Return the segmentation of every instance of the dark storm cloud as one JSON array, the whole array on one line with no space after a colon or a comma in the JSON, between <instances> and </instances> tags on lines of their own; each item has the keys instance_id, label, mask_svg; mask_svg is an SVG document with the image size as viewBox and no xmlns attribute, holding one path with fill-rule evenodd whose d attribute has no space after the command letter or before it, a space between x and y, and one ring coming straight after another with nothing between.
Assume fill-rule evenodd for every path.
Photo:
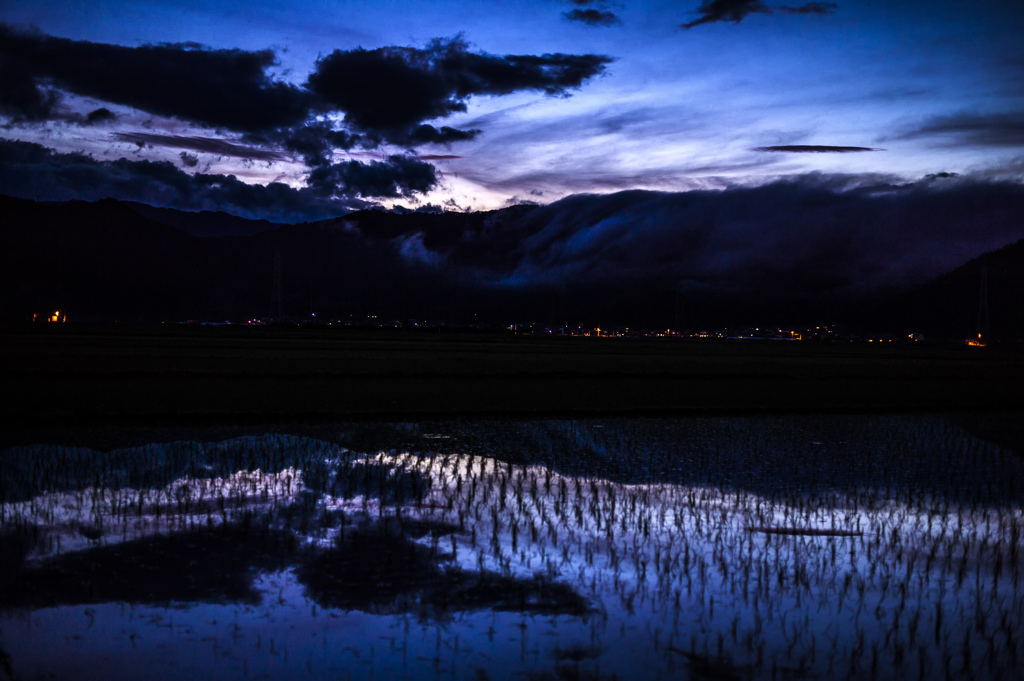
<instances>
[{"instance_id":1,"label":"dark storm cloud","mask_svg":"<svg viewBox=\"0 0 1024 681\"><path fill-rule=\"evenodd\" d=\"M324 196L354 196L395 198L408 196L418 192L427 192L438 183L435 168L430 164L408 156L390 156L384 161L374 161L363 163L354 160L314 168L309 175L308 184L311 189Z\"/></svg>"},{"instance_id":2,"label":"dark storm cloud","mask_svg":"<svg viewBox=\"0 0 1024 681\"><path fill-rule=\"evenodd\" d=\"M832 14L838 8L836 4L825 2L813 2L798 6L769 6L759 0L705 0L696 10L701 16L692 22L685 23L680 27L689 29L702 24L727 21L738 23L751 14L772 14L776 13L799 14Z\"/></svg>"},{"instance_id":3,"label":"dark storm cloud","mask_svg":"<svg viewBox=\"0 0 1024 681\"><path fill-rule=\"evenodd\" d=\"M424 154L422 155L417 155L416 158L423 161L442 160L449 160L465 158L461 155L445 154Z\"/></svg>"},{"instance_id":4,"label":"dark storm cloud","mask_svg":"<svg viewBox=\"0 0 1024 681\"><path fill-rule=\"evenodd\" d=\"M128 47L67 39L22 31L0 24L0 112L20 122L52 118L61 90L207 126L245 133L256 139L277 139L291 150L316 159L325 156L315 135L332 147L371 146L383 141L401 144L449 143L471 139L480 131L428 126L426 121L466 110L466 102L471 96L504 95L529 89L561 97L603 71L612 58L594 54L495 55L471 52L467 43L459 38L433 40L426 48L386 47L373 50L336 50L318 61L304 88L274 80L267 71L277 63L272 50L209 49L197 44L163 44ZM322 121L309 122L313 113L344 111L348 125L359 130L341 133Z\"/></svg>"},{"instance_id":5,"label":"dark storm cloud","mask_svg":"<svg viewBox=\"0 0 1024 681\"><path fill-rule=\"evenodd\" d=\"M426 144L436 144L449 145L454 142L473 140L482 131L478 129L461 130L446 126L438 128L424 123L412 130L402 142L411 146Z\"/></svg>"},{"instance_id":6,"label":"dark storm cloud","mask_svg":"<svg viewBox=\"0 0 1024 681\"><path fill-rule=\"evenodd\" d=\"M900 135L898 139L907 139L931 137L945 138L949 143L956 144L1002 147L1024 147L1024 111L982 114L978 113L962 113L933 117L914 129Z\"/></svg>"},{"instance_id":7,"label":"dark storm cloud","mask_svg":"<svg viewBox=\"0 0 1024 681\"><path fill-rule=\"evenodd\" d=\"M494 55L470 52L467 42L457 38L431 41L426 48L390 47L374 49L337 50L319 60L307 83L308 88L320 97L324 103L345 113L346 123L357 129L402 143L415 129L426 121L466 111L469 97L484 95L505 95L524 90L540 91L550 95L564 95L604 71L611 58L600 55L545 54L541 55Z\"/></svg>"},{"instance_id":8,"label":"dark storm cloud","mask_svg":"<svg viewBox=\"0 0 1024 681\"><path fill-rule=\"evenodd\" d=\"M60 99L59 93L38 82L15 62L0 55L0 114L10 117L13 122L38 121L51 118ZM0 42L4 39L3 28L0 25Z\"/></svg>"},{"instance_id":9,"label":"dark storm cloud","mask_svg":"<svg viewBox=\"0 0 1024 681\"><path fill-rule=\"evenodd\" d=\"M296 86L273 80L266 71L277 63L273 51L212 50L193 44L164 44L129 47L73 40L17 31L0 24L0 104L6 113L37 121L51 115L53 102L49 101L44 88L47 84L76 94L209 126L248 132L260 131L298 123L306 118L311 102L310 95Z\"/></svg>"},{"instance_id":10,"label":"dark storm cloud","mask_svg":"<svg viewBox=\"0 0 1024 681\"><path fill-rule=\"evenodd\" d=\"M331 165L334 161L334 151L339 150L348 151L356 147L371 149L378 147L384 139L380 134L360 134L338 129L329 121L314 121L305 125L252 137L253 141L282 146L288 151L299 155L310 169ZM427 124L422 124L404 133L391 136L387 141L410 148L425 144L449 145L456 142L472 140L481 132L477 129L461 130L446 126L438 128ZM452 158L444 155L433 155L437 158ZM417 156L422 160L428 160L428 156Z\"/></svg>"},{"instance_id":11,"label":"dark storm cloud","mask_svg":"<svg viewBox=\"0 0 1024 681\"><path fill-rule=\"evenodd\" d=\"M335 164L335 152L355 148L374 149L386 142L411 150L420 145L447 145L474 139L482 131L431 125L428 121L466 110L469 97L505 95L526 90L562 97L604 71L611 58L594 54L494 55L472 52L462 39L434 40L426 48L398 47L336 51L319 60L303 87L274 80L268 71L278 62L272 50L250 51L205 48L196 44L163 44L129 47L72 40L16 30L0 23L0 112L12 125L58 118L81 125L108 123L117 117L104 106L85 116L57 109L64 92L241 134L243 144L214 137L121 132L114 138L142 147L149 145L269 162L300 158L311 170L310 187L322 196L407 196L437 185L437 172L414 154L365 164L357 161ZM181 155L185 167L193 168L194 154ZM344 125L332 120L332 112L345 113Z\"/></svg>"},{"instance_id":12,"label":"dark storm cloud","mask_svg":"<svg viewBox=\"0 0 1024 681\"><path fill-rule=\"evenodd\" d=\"M268 134L253 137L255 141L279 145L291 152L299 155L305 164L311 168L332 163L335 149L348 150L356 146L374 146L376 142L368 141L363 137L337 128L329 121L312 121L304 125L278 130Z\"/></svg>"},{"instance_id":13,"label":"dark storm cloud","mask_svg":"<svg viewBox=\"0 0 1024 681\"><path fill-rule=\"evenodd\" d=\"M113 121L117 119L116 115L108 109L104 107L100 107L88 113L86 117L86 124L91 125L101 124Z\"/></svg>"},{"instance_id":14,"label":"dark storm cloud","mask_svg":"<svg viewBox=\"0 0 1024 681\"><path fill-rule=\"evenodd\" d=\"M787 6L778 6L771 8L777 12L796 14L817 14L822 15L833 14L838 7L836 4L827 2L811 2L804 5L795 7Z\"/></svg>"},{"instance_id":15,"label":"dark storm cloud","mask_svg":"<svg viewBox=\"0 0 1024 681\"><path fill-rule=\"evenodd\" d=\"M221 210L245 217L287 222L305 221L336 216L369 204L352 198L338 199L322 195L308 188L296 189L280 183L272 183L265 186L246 184L232 175L189 174L166 162L132 161L126 159L99 161L83 154L59 154L33 143L0 140L0 186L5 194L37 200L94 200L110 197L187 210Z\"/></svg>"},{"instance_id":16,"label":"dark storm cloud","mask_svg":"<svg viewBox=\"0 0 1024 681\"><path fill-rule=\"evenodd\" d=\"M752 151L765 152L806 153L849 153L879 151L883 151L883 149L853 146L811 145L775 145L775 146L752 147Z\"/></svg>"},{"instance_id":17,"label":"dark storm cloud","mask_svg":"<svg viewBox=\"0 0 1024 681\"><path fill-rule=\"evenodd\" d=\"M228 156L252 160L271 161L281 161L288 160L288 155L280 151L256 148L232 143L222 139L199 136L166 135L137 132L130 133L114 133L113 137L119 141L131 143L141 146L167 147L197 151L222 156Z\"/></svg>"},{"instance_id":18,"label":"dark storm cloud","mask_svg":"<svg viewBox=\"0 0 1024 681\"><path fill-rule=\"evenodd\" d=\"M751 14L758 13L771 14L771 9L759 0L705 0L695 11L701 15L698 19L682 25L683 28L692 28L698 25L722 21L729 21L738 23Z\"/></svg>"},{"instance_id":19,"label":"dark storm cloud","mask_svg":"<svg viewBox=\"0 0 1024 681\"><path fill-rule=\"evenodd\" d=\"M348 209L372 205L361 199L408 197L415 193L428 191L437 184L437 175L433 165L409 156L391 156L382 161L363 162L354 160L336 164L324 164L312 169L305 188L297 190L280 183L272 183L266 186L246 184L232 175L202 174L188 175L166 162L128 161L99 162L81 154L61 154L50 152L40 145L20 142L2 142L6 149L0 160L19 165L24 173L37 176L21 182L0 178L0 186L23 189L9 192L27 198L101 198L108 196L137 200L156 205L190 209L199 205L240 215L282 221L310 220L340 214ZM207 145L205 138L182 138L173 145L211 153L223 153L225 149L218 144ZM198 165L196 156L181 152L181 161L187 168ZM125 140L145 145L149 138L132 139L123 135ZM55 183L47 189L47 181Z\"/></svg>"},{"instance_id":20,"label":"dark storm cloud","mask_svg":"<svg viewBox=\"0 0 1024 681\"><path fill-rule=\"evenodd\" d=\"M614 281L626 288L646 282L665 287L696 286L727 293L810 296L826 291L850 295L917 284L952 269L978 255L1024 237L1024 188L1018 183L994 183L954 177L903 184L867 177L811 174L752 188L664 193L634 190L607 195L578 195L510 217L497 216L478 231L465 233L453 242L435 246L423 256L440 262L469 280L501 286L553 286Z\"/></svg>"},{"instance_id":21,"label":"dark storm cloud","mask_svg":"<svg viewBox=\"0 0 1024 681\"><path fill-rule=\"evenodd\" d=\"M621 20L617 15L610 11L591 8L584 9L576 8L562 14L568 20L582 23L592 26L612 26L621 23Z\"/></svg>"}]
</instances>

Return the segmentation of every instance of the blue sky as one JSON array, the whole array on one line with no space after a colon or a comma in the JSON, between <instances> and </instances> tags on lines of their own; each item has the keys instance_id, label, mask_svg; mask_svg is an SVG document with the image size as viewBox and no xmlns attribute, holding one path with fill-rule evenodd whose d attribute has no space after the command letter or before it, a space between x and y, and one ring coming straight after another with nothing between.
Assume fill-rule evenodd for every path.
<instances>
[{"instance_id":1,"label":"blue sky","mask_svg":"<svg viewBox=\"0 0 1024 681\"><path fill-rule=\"evenodd\" d=\"M465 209L489 209L524 200L547 203L574 193L603 193L636 188L670 191L756 185L814 172L911 181L939 172L1020 182L1024 165L1024 6L1010 2L853 2L780 4L716 0L740 11L740 21L711 21L681 28L710 14L716 2L699 2L569 2L557 0L454 2L98 2L8 0L0 10L0 21L15 30L80 41L135 47L157 43L199 43L212 49L273 50L279 62L266 70L271 79L302 87L320 58L337 51L395 46L423 48L433 39L461 36L470 52L492 55L598 55L609 58L603 70L553 95L529 87L504 94L473 94L463 98L466 110L422 122L480 132L471 139L444 144L384 142L333 150L330 163L385 163L396 154L419 159L436 169L436 182L409 185L388 196L338 190L360 201L414 207L430 203ZM61 92L57 113L29 120L7 111L0 137L37 143L62 154L81 151L97 160L168 161L185 173L230 174L249 184L280 182L297 189L307 185L311 165L271 140L255 140L247 131L213 126L72 92L43 79ZM574 9L611 13L613 24L592 26L566 17ZM83 115L106 107L115 117L94 125L81 125ZM349 130L344 112L336 110L325 116L337 130ZM225 141L235 147L196 144L196 138ZM829 147L858 147L871 150L842 152Z\"/></svg>"}]
</instances>

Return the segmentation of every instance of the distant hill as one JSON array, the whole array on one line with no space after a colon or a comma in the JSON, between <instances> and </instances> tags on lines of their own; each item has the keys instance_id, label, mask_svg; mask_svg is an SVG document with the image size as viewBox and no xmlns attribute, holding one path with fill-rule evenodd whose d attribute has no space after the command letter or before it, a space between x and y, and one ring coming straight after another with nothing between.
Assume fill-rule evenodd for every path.
<instances>
[{"instance_id":1,"label":"distant hill","mask_svg":"<svg viewBox=\"0 0 1024 681\"><path fill-rule=\"evenodd\" d=\"M982 272L984 267L987 292L988 321L981 319L982 329L995 342L1019 342L1024 340L1024 239L982 255L957 268L905 293L895 295L876 301L875 308L864 315L890 327L921 332L927 337L947 339L965 339L978 333Z\"/></svg>"},{"instance_id":2,"label":"distant hill","mask_svg":"<svg viewBox=\"0 0 1024 681\"><path fill-rule=\"evenodd\" d=\"M246 236L279 229L282 225L264 220L252 220L239 217L220 211L208 211L192 212L151 206L136 202L122 202L151 221L170 226L198 237Z\"/></svg>"},{"instance_id":3,"label":"distant hill","mask_svg":"<svg viewBox=\"0 0 1024 681\"><path fill-rule=\"evenodd\" d=\"M204 301L218 279L215 255L197 247L197 237L147 218L128 205L110 199L95 202L39 203L6 197L0 200L0 283L0 308L8 317L21 318L57 309L67 310L71 319L137 319L172 318L206 306Z\"/></svg>"},{"instance_id":4,"label":"distant hill","mask_svg":"<svg viewBox=\"0 0 1024 681\"><path fill-rule=\"evenodd\" d=\"M486 221L491 214L395 215L372 210L318 223L282 225L213 213L184 215L170 209L150 209L112 199L47 203L0 196L0 317L17 320L63 308L72 320L236 320L269 316L275 256L280 255L284 315L304 319L312 312L332 318L364 318L368 315L391 318L473 316L462 308L474 306L472 291L454 306L456 282L447 282L444 271L421 262L393 243L396 219L415 226L422 240L447 239Z\"/></svg>"},{"instance_id":5,"label":"distant hill","mask_svg":"<svg viewBox=\"0 0 1024 681\"><path fill-rule=\"evenodd\" d=\"M45 203L0 196L0 319L17 320L60 309L72 320L218 321L263 318L270 314L275 256L280 256L284 316L363 320L375 314L379 320L435 319L453 323L507 324L513 322L574 323L654 328L718 328L729 325L846 323L852 330L884 330L896 333L923 333L927 338L962 339L976 332L982 266L987 270L991 334L994 339L1014 342L1024 339L1024 240L991 252L910 291L851 300L812 290L785 294L757 289L717 290L711 285L681 292L662 280L583 277L539 285L517 285L515 275L524 243L544 237L550 223L539 209L527 205L480 213L392 213L378 210L360 211L326 221L290 225L243 219L222 213L190 213L116 201Z\"/></svg>"}]
</instances>

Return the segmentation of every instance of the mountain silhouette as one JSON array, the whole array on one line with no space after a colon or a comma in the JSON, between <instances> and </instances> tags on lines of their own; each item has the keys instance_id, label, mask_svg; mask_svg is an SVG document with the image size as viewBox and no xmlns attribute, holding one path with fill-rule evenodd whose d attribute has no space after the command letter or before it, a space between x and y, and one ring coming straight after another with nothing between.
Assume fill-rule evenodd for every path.
<instances>
[{"instance_id":1,"label":"mountain silhouette","mask_svg":"<svg viewBox=\"0 0 1024 681\"><path fill-rule=\"evenodd\" d=\"M1024 240L983 255L937 278L903 292L869 292L857 298L797 286L767 290L752 281L746 288L716 287L714 281L688 287L657 279L566 278L544 284L515 282L515 258L523 243L537 239L548 226L539 222L539 208L526 205L479 213L361 211L315 223L279 224L212 212L192 213L111 199L46 203L0 196L0 317L11 322L64 309L71 321L240 321L270 316L275 260L279 256L283 313L291 321L312 319L390 322L431 319L446 323L504 325L529 321L550 325L583 324L692 329L734 325L797 325L841 322L855 328L922 334L933 339L963 339L977 332L982 267L986 269L991 335L994 340L1015 341L1024 336ZM775 274L775 282L799 282L800 272Z\"/></svg>"}]
</instances>

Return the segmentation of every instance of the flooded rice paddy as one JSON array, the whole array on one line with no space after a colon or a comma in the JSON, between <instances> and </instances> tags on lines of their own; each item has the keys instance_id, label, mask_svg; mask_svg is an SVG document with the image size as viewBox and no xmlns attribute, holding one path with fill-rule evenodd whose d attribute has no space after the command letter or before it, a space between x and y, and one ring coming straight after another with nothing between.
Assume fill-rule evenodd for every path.
<instances>
[{"instance_id":1,"label":"flooded rice paddy","mask_svg":"<svg viewBox=\"0 0 1024 681\"><path fill-rule=\"evenodd\" d=\"M0 451L0 678L146 678L519 679L906 679L1017 679L1024 664L1024 540L1024 460L940 417L858 415L343 424L320 428L316 437L275 432L214 442L197 438L104 452L42 444Z\"/></svg>"}]
</instances>

